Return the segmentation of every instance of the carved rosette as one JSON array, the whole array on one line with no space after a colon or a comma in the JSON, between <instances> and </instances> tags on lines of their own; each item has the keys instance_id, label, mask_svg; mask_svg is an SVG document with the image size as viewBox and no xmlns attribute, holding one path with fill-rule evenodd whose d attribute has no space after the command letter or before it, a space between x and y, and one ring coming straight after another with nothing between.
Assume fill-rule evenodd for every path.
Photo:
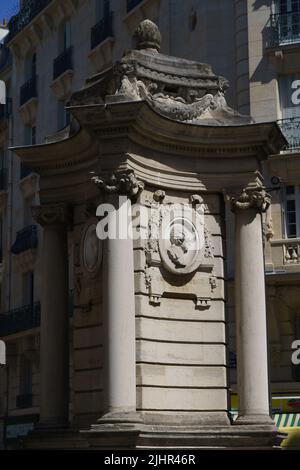
<instances>
[{"instance_id":1,"label":"carved rosette","mask_svg":"<svg viewBox=\"0 0 300 470\"><path fill-rule=\"evenodd\" d=\"M104 180L97 176L92 177L92 182L95 183L100 190L105 192L108 194L115 194L124 195L130 198L134 198L138 196L140 192L144 190L144 183L138 180L135 175L134 171L132 169L122 172L113 173L108 180Z\"/></svg>"},{"instance_id":2,"label":"carved rosette","mask_svg":"<svg viewBox=\"0 0 300 470\"><path fill-rule=\"evenodd\" d=\"M242 191L237 194L227 196L227 198L230 203L232 211L235 213L240 210L254 209L259 212L263 213L267 211L270 206L271 202L271 197L266 191L263 186L249 187L242 189Z\"/></svg>"},{"instance_id":3,"label":"carved rosette","mask_svg":"<svg viewBox=\"0 0 300 470\"><path fill-rule=\"evenodd\" d=\"M33 206L31 209L32 215L35 221L40 225L44 227L64 227L72 224L72 214L70 209L67 205L63 204L50 204L52 205L37 206Z\"/></svg>"}]
</instances>

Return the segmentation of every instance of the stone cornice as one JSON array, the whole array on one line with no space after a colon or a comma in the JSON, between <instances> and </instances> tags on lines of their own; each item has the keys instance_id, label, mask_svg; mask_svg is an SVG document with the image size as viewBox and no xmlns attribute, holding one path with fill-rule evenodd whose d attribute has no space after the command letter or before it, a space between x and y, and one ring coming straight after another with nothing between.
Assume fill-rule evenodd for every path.
<instances>
[{"instance_id":1,"label":"stone cornice","mask_svg":"<svg viewBox=\"0 0 300 470\"><path fill-rule=\"evenodd\" d=\"M277 124L273 122L240 125L222 126L197 125L175 121L158 114L144 100L134 102L125 102L72 107L72 114L76 116L83 126L94 131L100 141L127 134L130 139L138 144L152 149L174 154L181 154L198 157L205 156L212 158L217 158L221 156L232 158L242 155L254 155L260 159L265 159L270 154L278 153L286 142Z\"/></svg>"},{"instance_id":2,"label":"stone cornice","mask_svg":"<svg viewBox=\"0 0 300 470\"><path fill-rule=\"evenodd\" d=\"M97 162L99 144L91 135L80 128L80 130L68 138L53 142L40 145L10 148L16 155L20 157L22 161L36 172L42 176L65 174L77 171L83 171L89 168Z\"/></svg>"}]
</instances>

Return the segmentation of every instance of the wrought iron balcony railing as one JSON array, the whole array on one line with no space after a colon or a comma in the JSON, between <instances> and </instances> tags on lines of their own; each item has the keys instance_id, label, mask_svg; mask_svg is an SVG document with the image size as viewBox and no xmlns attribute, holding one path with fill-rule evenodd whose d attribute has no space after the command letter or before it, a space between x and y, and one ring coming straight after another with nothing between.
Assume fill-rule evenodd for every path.
<instances>
[{"instance_id":1,"label":"wrought iron balcony railing","mask_svg":"<svg viewBox=\"0 0 300 470\"><path fill-rule=\"evenodd\" d=\"M127 0L127 12L129 12L144 0Z\"/></svg>"},{"instance_id":2,"label":"wrought iron balcony railing","mask_svg":"<svg viewBox=\"0 0 300 470\"><path fill-rule=\"evenodd\" d=\"M64 50L55 60L54 58L53 73L53 78L54 80L61 76L65 71L69 70L73 70L73 48L72 46Z\"/></svg>"},{"instance_id":3,"label":"wrought iron balcony railing","mask_svg":"<svg viewBox=\"0 0 300 470\"><path fill-rule=\"evenodd\" d=\"M19 332L26 331L36 328L40 326L41 311L40 302L36 302L36 303L29 305L24 306L6 313L0 314L0 337L4 337L9 336L15 334Z\"/></svg>"},{"instance_id":4,"label":"wrought iron balcony railing","mask_svg":"<svg viewBox=\"0 0 300 470\"><path fill-rule=\"evenodd\" d=\"M271 34L270 36L269 47L275 47L280 45L291 44L300 42L300 10L295 12L291 12L284 14L275 14L271 15L270 22L270 30Z\"/></svg>"},{"instance_id":5,"label":"wrought iron balcony railing","mask_svg":"<svg viewBox=\"0 0 300 470\"><path fill-rule=\"evenodd\" d=\"M9 29L9 33L5 40L6 43L10 41L36 17L44 8L50 4L52 0L28 0L18 14L12 17L8 25Z\"/></svg>"},{"instance_id":6,"label":"wrought iron balcony railing","mask_svg":"<svg viewBox=\"0 0 300 470\"><path fill-rule=\"evenodd\" d=\"M7 186L8 182L7 173L8 173L6 168L2 168L1 170L0 168L0 191L5 191L7 190Z\"/></svg>"},{"instance_id":7,"label":"wrought iron balcony railing","mask_svg":"<svg viewBox=\"0 0 300 470\"><path fill-rule=\"evenodd\" d=\"M109 37L113 37L113 13L111 12L107 15L96 24L91 30L91 49L93 49L106 39Z\"/></svg>"},{"instance_id":8,"label":"wrought iron balcony railing","mask_svg":"<svg viewBox=\"0 0 300 470\"><path fill-rule=\"evenodd\" d=\"M19 409L23 409L32 407L33 401L33 395L31 394L21 394L23 395L18 395L16 398L16 407Z\"/></svg>"},{"instance_id":9,"label":"wrought iron balcony railing","mask_svg":"<svg viewBox=\"0 0 300 470\"><path fill-rule=\"evenodd\" d=\"M36 249L38 246L38 239L37 226L35 225L31 225L18 232L17 233L16 240L11 249L11 252L16 255L24 252L25 251L32 249Z\"/></svg>"},{"instance_id":10,"label":"wrought iron balcony railing","mask_svg":"<svg viewBox=\"0 0 300 470\"><path fill-rule=\"evenodd\" d=\"M35 76L30 79L21 87L20 92L20 106L24 105L27 102L31 99L37 97L37 76Z\"/></svg>"},{"instance_id":11,"label":"wrought iron balcony railing","mask_svg":"<svg viewBox=\"0 0 300 470\"><path fill-rule=\"evenodd\" d=\"M293 118L283 119L278 121L278 125L279 125L282 131L288 142L287 150L296 151L300 151L300 117L291 117Z\"/></svg>"}]
</instances>

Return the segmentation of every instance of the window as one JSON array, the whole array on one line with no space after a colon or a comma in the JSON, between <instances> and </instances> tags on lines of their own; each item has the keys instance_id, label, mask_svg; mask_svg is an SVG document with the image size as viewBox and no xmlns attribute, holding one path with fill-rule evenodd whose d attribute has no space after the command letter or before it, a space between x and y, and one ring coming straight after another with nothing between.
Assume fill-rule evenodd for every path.
<instances>
[{"instance_id":1,"label":"window","mask_svg":"<svg viewBox=\"0 0 300 470\"><path fill-rule=\"evenodd\" d=\"M289 148L300 148L300 74L296 74L292 75L281 76L279 79L280 103L282 120L280 122L283 132L289 143Z\"/></svg>"},{"instance_id":2,"label":"window","mask_svg":"<svg viewBox=\"0 0 300 470\"><path fill-rule=\"evenodd\" d=\"M36 126L25 126L25 144L28 145L36 145Z\"/></svg>"},{"instance_id":3,"label":"window","mask_svg":"<svg viewBox=\"0 0 300 470\"><path fill-rule=\"evenodd\" d=\"M300 186L286 186L285 191L285 232L287 238L295 238L300 237Z\"/></svg>"},{"instance_id":4,"label":"window","mask_svg":"<svg viewBox=\"0 0 300 470\"><path fill-rule=\"evenodd\" d=\"M67 50L71 45L71 24L70 20L67 20L62 23L61 24L59 30L59 52L63 52Z\"/></svg>"},{"instance_id":5,"label":"window","mask_svg":"<svg viewBox=\"0 0 300 470\"><path fill-rule=\"evenodd\" d=\"M23 275L23 305L25 306L34 304L34 273L33 271L29 271L24 274Z\"/></svg>"},{"instance_id":6,"label":"window","mask_svg":"<svg viewBox=\"0 0 300 470\"><path fill-rule=\"evenodd\" d=\"M36 75L37 61L37 57L35 51L34 53L26 57L25 64L25 77L26 81L33 79Z\"/></svg>"},{"instance_id":7,"label":"window","mask_svg":"<svg viewBox=\"0 0 300 470\"><path fill-rule=\"evenodd\" d=\"M63 129L64 128L69 125L71 121L71 116L70 111L69 109L65 109L69 106L69 102L59 101L58 104L58 122L59 130Z\"/></svg>"},{"instance_id":8,"label":"window","mask_svg":"<svg viewBox=\"0 0 300 470\"><path fill-rule=\"evenodd\" d=\"M277 14L278 12L280 20L279 24L280 42L281 44L294 42L300 40L300 0L278 0L276 4Z\"/></svg>"},{"instance_id":9,"label":"window","mask_svg":"<svg viewBox=\"0 0 300 470\"><path fill-rule=\"evenodd\" d=\"M98 21L110 15L110 0L95 0L96 4L96 20Z\"/></svg>"},{"instance_id":10,"label":"window","mask_svg":"<svg viewBox=\"0 0 300 470\"><path fill-rule=\"evenodd\" d=\"M32 365L30 360L24 356L22 356L20 360L20 383L19 387L20 395L22 396L27 395L31 395L32 393Z\"/></svg>"}]
</instances>

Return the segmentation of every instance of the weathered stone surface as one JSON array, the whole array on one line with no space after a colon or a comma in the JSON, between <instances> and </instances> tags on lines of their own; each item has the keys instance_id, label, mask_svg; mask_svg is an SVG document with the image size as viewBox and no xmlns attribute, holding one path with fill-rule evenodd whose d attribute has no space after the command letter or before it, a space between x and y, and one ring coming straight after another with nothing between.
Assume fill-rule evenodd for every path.
<instances>
[{"instance_id":1,"label":"weathered stone surface","mask_svg":"<svg viewBox=\"0 0 300 470\"><path fill-rule=\"evenodd\" d=\"M137 398L138 402L137 405L138 409L163 410L194 411L219 410L227 410L227 389L209 389L201 390L191 389L187 390L183 389L147 387L140 390L138 390Z\"/></svg>"}]
</instances>

